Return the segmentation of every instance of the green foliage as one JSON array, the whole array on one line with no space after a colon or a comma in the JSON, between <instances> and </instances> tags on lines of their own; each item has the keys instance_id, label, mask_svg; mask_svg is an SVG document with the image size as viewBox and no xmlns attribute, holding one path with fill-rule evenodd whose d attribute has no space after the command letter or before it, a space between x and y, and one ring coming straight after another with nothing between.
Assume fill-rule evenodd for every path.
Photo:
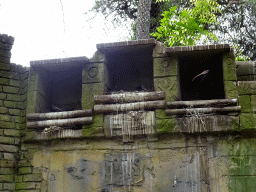
<instances>
[{"instance_id":1,"label":"green foliage","mask_svg":"<svg viewBox=\"0 0 256 192\"><path fill-rule=\"evenodd\" d=\"M176 5L168 10L170 11L164 11L163 17L160 21L160 27L158 27L156 32L150 34L163 42L168 46L193 45L203 37L203 36L210 39L217 40L217 37L205 28L206 25L213 24L217 22L217 18L215 13L221 13L219 8L219 4L214 0L192 0L190 8L178 10ZM165 0L157 0L158 2L163 1L167 1Z\"/></svg>"}]
</instances>

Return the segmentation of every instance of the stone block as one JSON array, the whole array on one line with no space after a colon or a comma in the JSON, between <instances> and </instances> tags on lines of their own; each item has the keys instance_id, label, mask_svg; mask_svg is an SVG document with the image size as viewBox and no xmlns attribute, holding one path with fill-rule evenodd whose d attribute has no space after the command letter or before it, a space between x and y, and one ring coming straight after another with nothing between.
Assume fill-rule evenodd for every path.
<instances>
[{"instance_id":1,"label":"stone block","mask_svg":"<svg viewBox=\"0 0 256 192\"><path fill-rule=\"evenodd\" d=\"M5 78L0 78L0 84L4 85L8 85L8 84L10 80Z\"/></svg>"},{"instance_id":2,"label":"stone block","mask_svg":"<svg viewBox=\"0 0 256 192\"><path fill-rule=\"evenodd\" d=\"M7 121L11 122L12 121L11 116L7 115L0 114L0 121Z\"/></svg>"},{"instance_id":3,"label":"stone block","mask_svg":"<svg viewBox=\"0 0 256 192\"><path fill-rule=\"evenodd\" d=\"M106 62L106 58L105 58L104 54L97 50L94 54L92 58L91 57L90 62L95 63L99 63Z\"/></svg>"},{"instance_id":4,"label":"stone block","mask_svg":"<svg viewBox=\"0 0 256 192\"><path fill-rule=\"evenodd\" d=\"M4 107L0 107L0 113L3 114L7 113L8 110L6 110L8 109Z\"/></svg>"},{"instance_id":5,"label":"stone block","mask_svg":"<svg viewBox=\"0 0 256 192\"><path fill-rule=\"evenodd\" d=\"M173 118L171 119L160 119L162 120L157 119L156 122L156 129L157 133L170 133L174 132L177 127L177 121Z\"/></svg>"},{"instance_id":6,"label":"stone block","mask_svg":"<svg viewBox=\"0 0 256 192\"><path fill-rule=\"evenodd\" d=\"M28 81L28 91L34 91L38 90L38 86L39 76L38 72L36 71L32 68L30 70Z\"/></svg>"},{"instance_id":7,"label":"stone block","mask_svg":"<svg viewBox=\"0 0 256 192\"><path fill-rule=\"evenodd\" d=\"M37 91L31 91L27 93L27 113L35 113L36 111L36 100L38 95Z\"/></svg>"},{"instance_id":8,"label":"stone block","mask_svg":"<svg viewBox=\"0 0 256 192\"><path fill-rule=\"evenodd\" d=\"M17 109L9 109L9 114L11 115L15 115L19 116L21 114L21 110Z\"/></svg>"},{"instance_id":9,"label":"stone block","mask_svg":"<svg viewBox=\"0 0 256 192\"><path fill-rule=\"evenodd\" d=\"M17 102L9 101L4 101L4 106L10 108L16 108L17 104Z\"/></svg>"},{"instance_id":10,"label":"stone block","mask_svg":"<svg viewBox=\"0 0 256 192\"><path fill-rule=\"evenodd\" d=\"M7 153L2 153L3 157L3 159L7 160L11 160L14 161L15 159L15 155L13 153L9 153L5 152Z\"/></svg>"},{"instance_id":11,"label":"stone block","mask_svg":"<svg viewBox=\"0 0 256 192\"><path fill-rule=\"evenodd\" d=\"M15 124L12 122L10 122L0 121L0 128L10 128L11 129L15 128Z\"/></svg>"},{"instance_id":12,"label":"stone block","mask_svg":"<svg viewBox=\"0 0 256 192\"><path fill-rule=\"evenodd\" d=\"M0 70L8 70L6 71L10 70L10 65L9 64L5 64L0 62Z\"/></svg>"},{"instance_id":13,"label":"stone block","mask_svg":"<svg viewBox=\"0 0 256 192\"><path fill-rule=\"evenodd\" d=\"M224 81L224 87L226 95L226 99L233 99L238 97L238 93L237 89L236 82L232 81Z\"/></svg>"},{"instance_id":14,"label":"stone block","mask_svg":"<svg viewBox=\"0 0 256 192\"><path fill-rule=\"evenodd\" d=\"M0 144L0 151L7 152L11 152L15 153L18 152L18 147L13 145L10 145Z\"/></svg>"},{"instance_id":15,"label":"stone block","mask_svg":"<svg viewBox=\"0 0 256 192\"><path fill-rule=\"evenodd\" d=\"M10 64L10 59L11 58L7 57L0 56L0 61L7 64Z\"/></svg>"},{"instance_id":16,"label":"stone block","mask_svg":"<svg viewBox=\"0 0 256 192\"><path fill-rule=\"evenodd\" d=\"M168 102L172 101L176 101L178 92L177 83L177 77L175 76L171 76L173 77L156 78L154 80L155 91L164 91L165 93L165 101Z\"/></svg>"},{"instance_id":17,"label":"stone block","mask_svg":"<svg viewBox=\"0 0 256 192\"><path fill-rule=\"evenodd\" d=\"M23 181L42 181L43 179L42 174L38 173L38 174L33 173L35 174L24 175L23 177Z\"/></svg>"},{"instance_id":18,"label":"stone block","mask_svg":"<svg viewBox=\"0 0 256 192\"><path fill-rule=\"evenodd\" d=\"M0 166L3 167L11 168L15 167L15 162L10 160L0 160Z\"/></svg>"},{"instance_id":19,"label":"stone block","mask_svg":"<svg viewBox=\"0 0 256 192\"><path fill-rule=\"evenodd\" d=\"M0 56L6 57L10 58L11 56L11 52L8 50L0 49Z\"/></svg>"},{"instance_id":20,"label":"stone block","mask_svg":"<svg viewBox=\"0 0 256 192\"><path fill-rule=\"evenodd\" d=\"M177 76L177 75L178 57L166 57L164 58L154 58L153 64L154 68L154 77L160 77L173 76Z\"/></svg>"},{"instance_id":21,"label":"stone block","mask_svg":"<svg viewBox=\"0 0 256 192\"><path fill-rule=\"evenodd\" d=\"M14 168L0 168L0 175L13 175L14 173Z\"/></svg>"},{"instance_id":22,"label":"stone block","mask_svg":"<svg viewBox=\"0 0 256 192\"><path fill-rule=\"evenodd\" d=\"M17 108L22 110L26 109L27 105L27 102L24 102L25 100L22 102L17 102ZM38 107L38 103L36 106L37 106L36 110L39 111L37 110L39 106ZM24 96L26 96L25 94ZM24 97L23 98L24 100Z\"/></svg>"},{"instance_id":23,"label":"stone block","mask_svg":"<svg viewBox=\"0 0 256 192\"><path fill-rule=\"evenodd\" d=\"M1 100L5 100L6 98L6 94L4 93L0 93L0 98Z\"/></svg>"},{"instance_id":24,"label":"stone block","mask_svg":"<svg viewBox=\"0 0 256 192\"><path fill-rule=\"evenodd\" d=\"M93 83L89 84L83 84L82 87L82 108L85 109L92 109L94 106L94 95L102 95L104 90L104 88L103 83Z\"/></svg>"},{"instance_id":25,"label":"stone block","mask_svg":"<svg viewBox=\"0 0 256 192\"><path fill-rule=\"evenodd\" d=\"M7 136L19 137L20 135L20 131L15 129L4 129L4 135Z\"/></svg>"},{"instance_id":26,"label":"stone block","mask_svg":"<svg viewBox=\"0 0 256 192\"><path fill-rule=\"evenodd\" d=\"M3 186L4 191L5 190L9 190L14 191L15 189L15 183L4 183Z\"/></svg>"},{"instance_id":27,"label":"stone block","mask_svg":"<svg viewBox=\"0 0 256 192\"><path fill-rule=\"evenodd\" d=\"M10 183L14 181L14 176L10 175L0 175L0 182L10 182Z\"/></svg>"},{"instance_id":28,"label":"stone block","mask_svg":"<svg viewBox=\"0 0 256 192\"><path fill-rule=\"evenodd\" d=\"M18 162L18 167L31 167L32 166L30 160L26 159L23 159ZM35 168L34 167L34 169L35 169Z\"/></svg>"},{"instance_id":29,"label":"stone block","mask_svg":"<svg viewBox=\"0 0 256 192\"><path fill-rule=\"evenodd\" d=\"M107 68L105 63L93 63L91 64L87 64L84 68L82 74L82 83L96 83L105 82L106 84L108 77Z\"/></svg>"},{"instance_id":30,"label":"stone block","mask_svg":"<svg viewBox=\"0 0 256 192\"><path fill-rule=\"evenodd\" d=\"M15 183L19 183L22 182L23 175L20 176L16 175L15 178Z\"/></svg>"},{"instance_id":31,"label":"stone block","mask_svg":"<svg viewBox=\"0 0 256 192\"><path fill-rule=\"evenodd\" d=\"M8 94L7 95L7 100L12 101L24 101L25 100L24 97L26 97L22 95Z\"/></svg>"},{"instance_id":32,"label":"stone block","mask_svg":"<svg viewBox=\"0 0 256 192\"><path fill-rule=\"evenodd\" d=\"M241 112L248 112L246 113L252 112L252 108L251 99L250 95L241 95L240 97L239 95L238 102L239 100L239 104L241 107Z\"/></svg>"},{"instance_id":33,"label":"stone block","mask_svg":"<svg viewBox=\"0 0 256 192\"><path fill-rule=\"evenodd\" d=\"M7 78L11 78L11 73L7 71L0 71L0 77Z\"/></svg>"},{"instance_id":34,"label":"stone block","mask_svg":"<svg viewBox=\"0 0 256 192\"><path fill-rule=\"evenodd\" d=\"M231 52L227 52L223 54L223 70L224 80L227 81L236 81L236 68L235 57L233 53L233 51L229 51Z\"/></svg>"},{"instance_id":35,"label":"stone block","mask_svg":"<svg viewBox=\"0 0 256 192\"><path fill-rule=\"evenodd\" d=\"M25 174L31 174L32 172L32 167L23 167L18 169L18 174L22 175Z\"/></svg>"},{"instance_id":36,"label":"stone block","mask_svg":"<svg viewBox=\"0 0 256 192\"><path fill-rule=\"evenodd\" d=\"M240 117L240 125L241 129L250 129L255 128L255 117L253 113L241 113L239 117Z\"/></svg>"},{"instance_id":37,"label":"stone block","mask_svg":"<svg viewBox=\"0 0 256 192\"><path fill-rule=\"evenodd\" d=\"M153 50L153 55L154 59L156 57L166 57L167 55L165 45L161 42L157 41L156 44L156 45Z\"/></svg>"},{"instance_id":38,"label":"stone block","mask_svg":"<svg viewBox=\"0 0 256 192\"><path fill-rule=\"evenodd\" d=\"M15 87L5 86L3 86L3 92L10 93L14 93L14 94L18 93L19 89L20 88Z\"/></svg>"},{"instance_id":39,"label":"stone block","mask_svg":"<svg viewBox=\"0 0 256 192\"><path fill-rule=\"evenodd\" d=\"M241 95L256 95L256 81L238 81L238 94Z\"/></svg>"},{"instance_id":40,"label":"stone block","mask_svg":"<svg viewBox=\"0 0 256 192\"><path fill-rule=\"evenodd\" d=\"M36 189L38 187L39 183L35 182L21 182L23 183L18 183L16 184L16 188L14 189L19 190L23 189L27 190L32 189Z\"/></svg>"},{"instance_id":41,"label":"stone block","mask_svg":"<svg viewBox=\"0 0 256 192\"><path fill-rule=\"evenodd\" d=\"M0 143L7 144L14 144L14 138L12 137L0 136Z\"/></svg>"}]
</instances>

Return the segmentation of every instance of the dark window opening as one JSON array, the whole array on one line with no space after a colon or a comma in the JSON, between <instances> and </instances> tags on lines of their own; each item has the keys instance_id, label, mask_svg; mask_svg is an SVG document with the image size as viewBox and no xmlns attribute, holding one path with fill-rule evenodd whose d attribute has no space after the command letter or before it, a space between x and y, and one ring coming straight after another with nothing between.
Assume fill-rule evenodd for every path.
<instances>
[{"instance_id":1,"label":"dark window opening","mask_svg":"<svg viewBox=\"0 0 256 192\"><path fill-rule=\"evenodd\" d=\"M154 91L153 78L153 66L152 49L147 51L142 54L135 53L133 52L112 54L108 56L107 63L109 78L109 87L107 91L111 93L121 91L121 90L126 91Z\"/></svg>"},{"instance_id":2,"label":"dark window opening","mask_svg":"<svg viewBox=\"0 0 256 192\"><path fill-rule=\"evenodd\" d=\"M222 57L222 53L205 53L197 54L193 53L193 55L185 56L179 56L179 72L180 92L181 100L185 101L188 100L200 100L221 99L225 99L224 86L223 80Z\"/></svg>"},{"instance_id":3,"label":"dark window opening","mask_svg":"<svg viewBox=\"0 0 256 192\"><path fill-rule=\"evenodd\" d=\"M37 98L38 106L38 112L55 112L70 111L77 110L81 109L82 82L82 70L79 68L75 68L68 71L50 71L46 70L46 71L40 74L39 82L40 88L38 91L38 100Z\"/></svg>"}]
</instances>

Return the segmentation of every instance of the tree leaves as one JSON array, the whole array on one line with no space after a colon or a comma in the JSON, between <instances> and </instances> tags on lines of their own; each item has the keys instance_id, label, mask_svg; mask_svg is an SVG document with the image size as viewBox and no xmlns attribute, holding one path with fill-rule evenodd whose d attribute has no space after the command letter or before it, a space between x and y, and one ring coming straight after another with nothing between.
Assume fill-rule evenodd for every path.
<instances>
[{"instance_id":1,"label":"tree leaves","mask_svg":"<svg viewBox=\"0 0 256 192\"><path fill-rule=\"evenodd\" d=\"M194 45L203 35L211 39L217 40L217 37L208 30L204 29L206 24L211 24L217 22L216 15L212 12L222 12L218 8L218 3L214 0L192 0L191 8L188 8L177 11L177 5L171 8L163 13L163 19L160 20L160 27L157 28L157 32L151 33L151 35L164 42L166 46ZM159 1L166 1L164 0L156 0Z\"/></svg>"}]
</instances>

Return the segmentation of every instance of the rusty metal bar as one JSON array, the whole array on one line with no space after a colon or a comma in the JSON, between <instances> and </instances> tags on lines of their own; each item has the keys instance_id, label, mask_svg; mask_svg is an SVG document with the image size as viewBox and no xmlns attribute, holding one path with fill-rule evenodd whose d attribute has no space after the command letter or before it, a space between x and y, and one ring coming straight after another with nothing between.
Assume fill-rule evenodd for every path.
<instances>
[{"instance_id":1,"label":"rusty metal bar","mask_svg":"<svg viewBox=\"0 0 256 192\"><path fill-rule=\"evenodd\" d=\"M27 114L27 119L30 120L38 120L55 119L64 119L76 117L91 116L92 116L92 109L88 109L84 110L79 110L71 111L59 112L41 113L33 113Z\"/></svg>"},{"instance_id":2,"label":"rusty metal bar","mask_svg":"<svg viewBox=\"0 0 256 192\"><path fill-rule=\"evenodd\" d=\"M52 126L71 126L77 124L89 124L93 123L93 117L82 117L78 118L64 119L51 120L39 121L27 122L27 127L30 128L44 128Z\"/></svg>"},{"instance_id":3,"label":"rusty metal bar","mask_svg":"<svg viewBox=\"0 0 256 192\"><path fill-rule=\"evenodd\" d=\"M223 113L236 112L240 112L241 110L241 106L232 106L232 107L214 108L196 108L178 109L165 109L166 115L177 115L192 114L190 115L196 114L194 115L201 113L201 114L214 113Z\"/></svg>"},{"instance_id":4,"label":"rusty metal bar","mask_svg":"<svg viewBox=\"0 0 256 192\"><path fill-rule=\"evenodd\" d=\"M165 108L166 105L164 100L159 100L161 101L154 101L140 102L134 103L118 104L100 105L95 105L94 108L94 112L97 113L114 113L130 111L144 110L156 109L160 109Z\"/></svg>"},{"instance_id":5,"label":"rusty metal bar","mask_svg":"<svg viewBox=\"0 0 256 192\"><path fill-rule=\"evenodd\" d=\"M167 107L170 108L179 108L196 107L204 107L209 106L207 107L214 106L221 106L236 105L237 103L237 99L220 99L216 100L206 100L188 101L181 101L171 102L167 102Z\"/></svg>"},{"instance_id":6,"label":"rusty metal bar","mask_svg":"<svg viewBox=\"0 0 256 192\"><path fill-rule=\"evenodd\" d=\"M139 102L150 101L159 100L163 100L164 98L164 92L162 91L158 92L128 92L116 94L106 95L95 95L94 98L95 103L99 104L100 103L124 103Z\"/></svg>"}]
</instances>

